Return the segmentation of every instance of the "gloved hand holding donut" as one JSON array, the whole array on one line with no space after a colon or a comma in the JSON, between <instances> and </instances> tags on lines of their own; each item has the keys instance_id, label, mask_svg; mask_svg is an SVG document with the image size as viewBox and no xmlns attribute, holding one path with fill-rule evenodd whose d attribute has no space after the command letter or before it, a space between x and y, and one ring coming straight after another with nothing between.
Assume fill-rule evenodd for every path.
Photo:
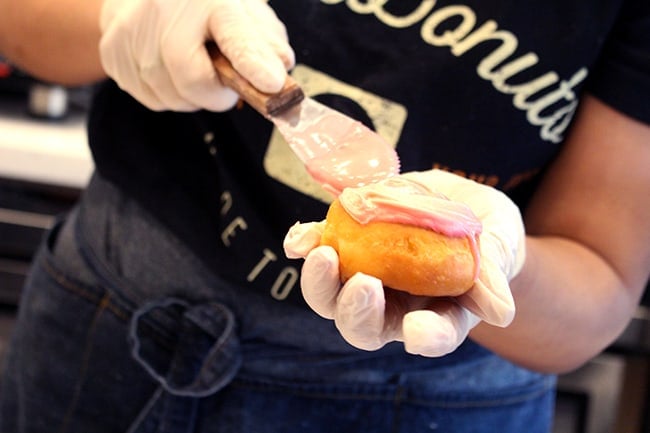
<instances>
[{"instance_id":1,"label":"gloved hand holding donut","mask_svg":"<svg viewBox=\"0 0 650 433\"><path fill-rule=\"evenodd\" d=\"M454 205L443 204L447 219L454 227L439 224L443 231L455 229L454 220L462 216L459 211L465 205L480 223L476 255L478 266L467 287L457 296L424 296L420 290L417 295L385 287L381 279L363 272L342 276L341 270L349 274L343 261L365 261L363 257L340 256L332 245L337 245L336 236L347 236L346 231L357 230L362 233L369 225L354 223L341 228L342 222L336 221L340 231L333 236L329 231L334 222L333 205L326 221L295 224L289 231L284 241L285 253L292 258L304 258L301 279L302 292L307 303L318 314L334 321L343 338L358 349L375 350L392 341L403 341L407 352L432 357L444 355L453 351L463 342L472 328L482 321L501 327L507 326L514 318L515 306L508 282L520 271L525 259L525 238L524 227L519 209L507 196L495 189L444 171L431 170L422 172L413 172L390 178L378 188L398 188L389 209L392 221L378 224L389 224L371 236L369 251L383 249L375 238L386 236L399 236L406 227L396 215L396 208L407 214L418 215L419 220L427 219L427 210L433 206L429 196L439 194ZM409 276L415 271L402 264L395 269L387 262L394 259L377 257L371 259L379 265L370 269L387 269L385 278ZM410 235L407 242L391 244L392 250L412 248L408 251L385 251L386 255L410 256L416 247L419 232ZM351 189L357 195L348 200L348 207L367 201ZM436 279L435 275L423 276L444 286L451 277ZM376 212L387 199L368 205L372 212ZM335 203L344 201L345 191ZM418 193L409 194L413 184ZM374 188L370 197L375 197L378 193ZM345 246L338 245L342 253Z\"/></svg>"},{"instance_id":2,"label":"gloved hand holding donut","mask_svg":"<svg viewBox=\"0 0 650 433\"><path fill-rule=\"evenodd\" d=\"M294 54L288 42L286 29L264 0L105 0L102 7L100 23L102 34L100 45L101 62L106 72L122 88L151 110L193 111L200 109L223 111L232 107L238 100L237 94L231 89L222 85L212 65L205 47L205 41L213 40L239 73L262 92L273 93L281 90L286 78L286 70L294 65Z\"/></svg>"}]
</instances>

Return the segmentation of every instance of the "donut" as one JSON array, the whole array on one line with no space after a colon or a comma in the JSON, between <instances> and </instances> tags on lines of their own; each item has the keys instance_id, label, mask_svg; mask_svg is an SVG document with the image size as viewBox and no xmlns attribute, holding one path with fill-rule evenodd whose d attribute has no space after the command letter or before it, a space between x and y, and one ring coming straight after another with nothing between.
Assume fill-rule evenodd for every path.
<instances>
[{"instance_id":1,"label":"donut","mask_svg":"<svg viewBox=\"0 0 650 433\"><path fill-rule=\"evenodd\" d=\"M384 286L416 295L439 297L459 296L471 288L478 277L479 262L478 243L482 225L467 205L453 201L426 185L401 177L392 177L380 182L356 188L347 188L330 204L326 217L320 245L329 245L339 254L340 279L344 282L358 272L379 278Z\"/></svg>"}]
</instances>

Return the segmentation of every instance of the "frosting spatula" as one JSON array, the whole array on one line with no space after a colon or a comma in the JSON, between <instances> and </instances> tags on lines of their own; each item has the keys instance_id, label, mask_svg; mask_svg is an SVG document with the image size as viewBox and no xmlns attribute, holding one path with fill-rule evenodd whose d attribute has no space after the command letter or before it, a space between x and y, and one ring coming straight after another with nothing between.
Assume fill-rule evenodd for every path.
<instances>
[{"instance_id":1,"label":"frosting spatula","mask_svg":"<svg viewBox=\"0 0 650 433\"><path fill-rule=\"evenodd\" d=\"M256 89L234 69L230 62L221 54L214 43L207 43L207 47L214 66L222 83L236 90L243 100L275 125L292 150L304 164L309 174L328 191L336 196L345 188L365 185L398 174L400 169L399 159L396 152L381 136L358 121L351 118L306 96L298 84L289 75L282 90L275 94L267 94Z\"/></svg>"}]
</instances>

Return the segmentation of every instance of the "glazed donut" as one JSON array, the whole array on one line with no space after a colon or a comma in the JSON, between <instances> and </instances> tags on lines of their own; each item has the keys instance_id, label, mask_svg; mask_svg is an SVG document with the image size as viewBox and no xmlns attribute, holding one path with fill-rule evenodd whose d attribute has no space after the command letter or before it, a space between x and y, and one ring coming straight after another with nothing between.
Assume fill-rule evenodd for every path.
<instances>
[{"instance_id":1,"label":"glazed donut","mask_svg":"<svg viewBox=\"0 0 650 433\"><path fill-rule=\"evenodd\" d=\"M422 184L400 177L393 177L378 183L356 188L346 188L329 207L320 244L330 246L338 252L341 280L345 281L356 273L360 272L379 278L385 286L417 295L432 296L458 296L470 289L478 276L479 262L478 241L482 225L466 205L448 200L445 196Z\"/></svg>"}]
</instances>

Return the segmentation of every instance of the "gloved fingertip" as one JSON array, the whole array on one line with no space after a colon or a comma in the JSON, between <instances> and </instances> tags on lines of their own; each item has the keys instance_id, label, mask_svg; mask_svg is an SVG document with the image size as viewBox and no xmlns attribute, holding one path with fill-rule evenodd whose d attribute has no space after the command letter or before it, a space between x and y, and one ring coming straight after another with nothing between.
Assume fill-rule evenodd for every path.
<instances>
[{"instance_id":1,"label":"gloved fingertip","mask_svg":"<svg viewBox=\"0 0 650 433\"><path fill-rule=\"evenodd\" d=\"M352 346L358 349L366 351L373 351L378 350L385 346L387 342L375 337L361 337L357 335L350 336L346 334L345 330L342 329L337 326L337 328L341 334L344 339Z\"/></svg>"},{"instance_id":2,"label":"gloved fingertip","mask_svg":"<svg viewBox=\"0 0 650 433\"><path fill-rule=\"evenodd\" d=\"M287 78L287 71L282 59L278 56L271 46L267 44L263 44L260 46L250 46L245 50L238 51L240 55L228 57L231 61L235 69L257 89L263 92L272 94L280 91L283 87Z\"/></svg>"},{"instance_id":3,"label":"gloved fingertip","mask_svg":"<svg viewBox=\"0 0 650 433\"><path fill-rule=\"evenodd\" d=\"M283 66L282 71L278 70L274 71L268 70L265 72L260 71L260 72L250 76L250 81L256 88L265 93L272 94L280 92L283 88L287 79L288 74Z\"/></svg>"},{"instance_id":4,"label":"gloved fingertip","mask_svg":"<svg viewBox=\"0 0 650 433\"><path fill-rule=\"evenodd\" d=\"M316 313L325 318L334 319L335 313L337 306L337 297L341 288L338 267L338 256L334 250L328 246L321 246L314 249L305 257L305 261L302 268L301 279L301 288L303 296L306 302Z\"/></svg>"},{"instance_id":5,"label":"gloved fingertip","mask_svg":"<svg viewBox=\"0 0 650 433\"><path fill-rule=\"evenodd\" d=\"M409 313L404 316L403 323L403 332L405 349L408 353L430 357L438 357L443 356L451 352L457 348L463 340L465 336L461 334L451 321L433 311L427 310L418 310Z\"/></svg>"},{"instance_id":6,"label":"gloved fingertip","mask_svg":"<svg viewBox=\"0 0 650 433\"><path fill-rule=\"evenodd\" d=\"M292 259L303 258L313 249L319 245L323 229L322 223L318 222L303 223L297 222L289 229L283 241L283 248L286 256Z\"/></svg>"},{"instance_id":7,"label":"gloved fingertip","mask_svg":"<svg viewBox=\"0 0 650 433\"><path fill-rule=\"evenodd\" d=\"M303 275L306 270L308 274L314 274L310 276L319 276L325 274L336 274L338 279L338 266L339 262L338 255L332 247L324 245L322 246L318 246L309 251L305 258L305 263L303 266Z\"/></svg>"},{"instance_id":8,"label":"gloved fingertip","mask_svg":"<svg viewBox=\"0 0 650 433\"><path fill-rule=\"evenodd\" d=\"M359 308L363 306L368 306L383 305L385 301L383 293L383 286L381 282L378 278L359 272L351 277L346 284L346 291L342 293L340 303L345 304Z\"/></svg>"},{"instance_id":9,"label":"gloved fingertip","mask_svg":"<svg viewBox=\"0 0 650 433\"><path fill-rule=\"evenodd\" d=\"M358 272L345 283L337 300L337 306L335 314L335 323L337 328L346 341L355 347L366 350L376 350L384 346L388 340L384 332L385 316L385 300L381 281L376 278Z\"/></svg>"},{"instance_id":10,"label":"gloved fingertip","mask_svg":"<svg viewBox=\"0 0 650 433\"><path fill-rule=\"evenodd\" d=\"M295 53L293 49L286 39L271 38L268 42L272 47L273 51L283 64L285 71L292 69L295 65Z\"/></svg>"}]
</instances>

